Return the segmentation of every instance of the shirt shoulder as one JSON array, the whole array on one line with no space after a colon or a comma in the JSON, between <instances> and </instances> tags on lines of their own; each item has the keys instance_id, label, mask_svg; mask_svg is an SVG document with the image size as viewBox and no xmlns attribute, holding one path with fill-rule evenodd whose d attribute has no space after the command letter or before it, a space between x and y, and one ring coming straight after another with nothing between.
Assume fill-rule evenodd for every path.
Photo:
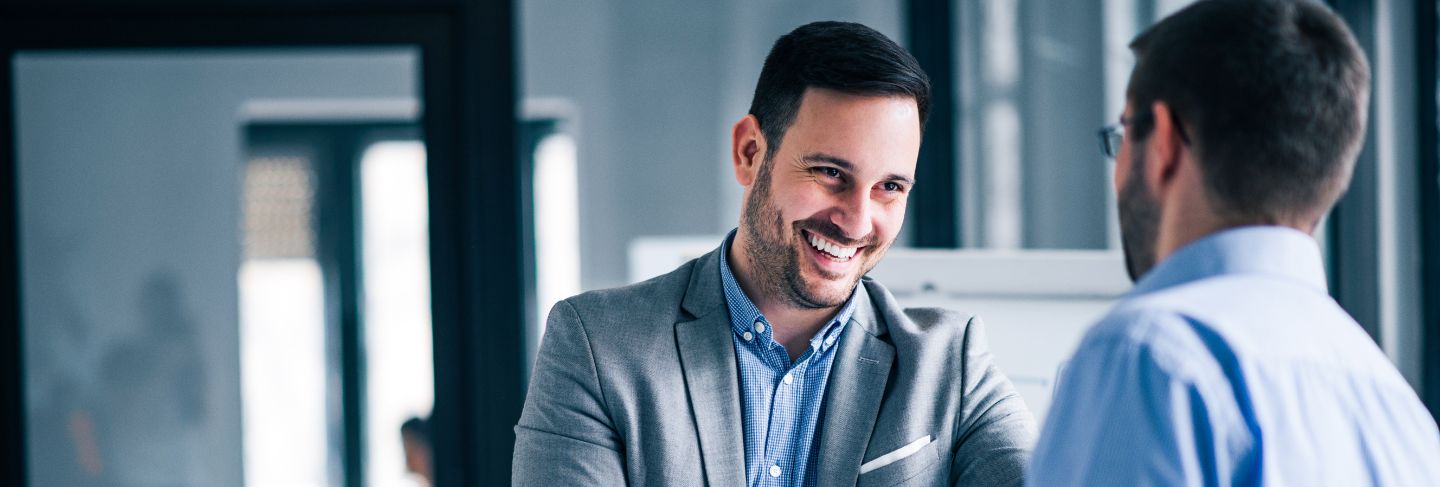
<instances>
[{"instance_id":1,"label":"shirt shoulder","mask_svg":"<svg viewBox=\"0 0 1440 487\"><path fill-rule=\"evenodd\" d=\"M1227 437L1231 452L1247 449L1251 441L1248 423L1253 412L1243 402L1251 395L1244 390L1248 382L1241 354L1224 334L1217 331L1211 324L1159 300L1138 299L1121 303L1091 329L1065 367L1059 387L1091 385L1113 388L1119 396L1155 407L1160 404L1170 404L1171 411L1152 410L1148 413L1183 423L1189 423L1188 419L1172 416L1177 413L1175 400L1188 404L1181 409L1198 408L1205 411L1204 426L1192 422L1187 428L1204 428L1216 437Z\"/></svg>"},{"instance_id":2,"label":"shirt shoulder","mask_svg":"<svg viewBox=\"0 0 1440 487\"><path fill-rule=\"evenodd\" d=\"M1131 302L1118 305L1087 332L1076 352L1076 360L1087 354L1119 354L1145 366L1154 368L1175 380L1188 381L1214 380L1223 376L1216 363L1217 352L1228 355L1229 346L1224 339L1209 332L1205 324L1177 309L1144 302Z\"/></svg>"},{"instance_id":3,"label":"shirt shoulder","mask_svg":"<svg viewBox=\"0 0 1440 487\"><path fill-rule=\"evenodd\" d=\"M1062 371L1032 466L1032 479L1046 485L1131 484L1170 485L1196 478L1233 478L1246 476L1255 443L1225 368L1215 348L1225 346L1204 337L1203 326L1178 311L1161 306L1138 306L1123 302L1090 330ZM1105 448L1118 443L1130 446L1124 449Z\"/></svg>"}]
</instances>

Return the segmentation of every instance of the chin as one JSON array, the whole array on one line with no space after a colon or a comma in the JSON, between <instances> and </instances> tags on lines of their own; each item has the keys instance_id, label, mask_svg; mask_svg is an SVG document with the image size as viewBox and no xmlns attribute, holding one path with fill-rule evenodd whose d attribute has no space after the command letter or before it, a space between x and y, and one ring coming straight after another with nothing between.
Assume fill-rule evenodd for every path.
<instances>
[{"instance_id":1,"label":"chin","mask_svg":"<svg viewBox=\"0 0 1440 487\"><path fill-rule=\"evenodd\" d=\"M844 276L834 279L828 279L815 276L808 276L805 280L806 298L813 303L825 307L833 307L843 305L852 295L859 280L859 276Z\"/></svg>"}]
</instances>

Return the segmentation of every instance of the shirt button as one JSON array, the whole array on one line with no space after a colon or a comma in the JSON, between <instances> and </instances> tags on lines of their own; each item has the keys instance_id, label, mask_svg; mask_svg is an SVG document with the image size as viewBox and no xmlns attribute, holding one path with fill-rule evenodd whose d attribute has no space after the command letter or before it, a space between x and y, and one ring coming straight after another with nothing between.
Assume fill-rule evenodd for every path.
<instances>
[{"instance_id":1,"label":"shirt button","mask_svg":"<svg viewBox=\"0 0 1440 487\"><path fill-rule=\"evenodd\" d=\"M760 333L764 333L766 328L766 327L763 323L756 321L754 329L755 327L756 332Z\"/></svg>"},{"instance_id":2,"label":"shirt button","mask_svg":"<svg viewBox=\"0 0 1440 487\"><path fill-rule=\"evenodd\" d=\"M777 465L771 465L768 474L772 477L779 477L781 474L781 468Z\"/></svg>"},{"instance_id":3,"label":"shirt button","mask_svg":"<svg viewBox=\"0 0 1440 487\"><path fill-rule=\"evenodd\" d=\"M783 381L787 384L791 384L794 382L794 378L792 374L788 373L783 377Z\"/></svg>"},{"instance_id":4,"label":"shirt button","mask_svg":"<svg viewBox=\"0 0 1440 487\"><path fill-rule=\"evenodd\" d=\"M746 341L750 341L754 338L752 333L747 331L742 334L742 338Z\"/></svg>"}]
</instances>

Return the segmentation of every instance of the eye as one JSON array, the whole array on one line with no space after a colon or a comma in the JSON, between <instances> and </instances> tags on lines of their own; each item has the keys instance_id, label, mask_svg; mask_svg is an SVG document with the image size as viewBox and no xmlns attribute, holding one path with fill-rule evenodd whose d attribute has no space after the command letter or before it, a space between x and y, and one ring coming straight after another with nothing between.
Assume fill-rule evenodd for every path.
<instances>
[{"instance_id":1,"label":"eye","mask_svg":"<svg viewBox=\"0 0 1440 487\"><path fill-rule=\"evenodd\" d=\"M886 182L882 184L882 188L886 191L895 192L900 192L904 190L904 186L898 183L892 181L890 182Z\"/></svg>"},{"instance_id":2,"label":"eye","mask_svg":"<svg viewBox=\"0 0 1440 487\"><path fill-rule=\"evenodd\" d=\"M826 177L833 178L840 178L842 174L840 170L836 168L826 166L828 167L821 167L817 169L820 173Z\"/></svg>"}]
</instances>

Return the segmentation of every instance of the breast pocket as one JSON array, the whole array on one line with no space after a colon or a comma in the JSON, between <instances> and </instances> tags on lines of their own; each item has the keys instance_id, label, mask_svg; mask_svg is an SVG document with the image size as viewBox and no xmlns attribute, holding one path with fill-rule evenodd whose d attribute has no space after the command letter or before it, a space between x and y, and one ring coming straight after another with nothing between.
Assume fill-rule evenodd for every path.
<instances>
[{"instance_id":1,"label":"breast pocket","mask_svg":"<svg viewBox=\"0 0 1440 487\"><path fill-rule=\"evenodd\" d=\"M933 469L939 462L938 444L930 435L926 435L898 448L875 456L861 465L861 471L858 481L858 486L890 487L911 480L922 481L921 485L928 485L923 474Z\"/></svg>"}]
</instances>

